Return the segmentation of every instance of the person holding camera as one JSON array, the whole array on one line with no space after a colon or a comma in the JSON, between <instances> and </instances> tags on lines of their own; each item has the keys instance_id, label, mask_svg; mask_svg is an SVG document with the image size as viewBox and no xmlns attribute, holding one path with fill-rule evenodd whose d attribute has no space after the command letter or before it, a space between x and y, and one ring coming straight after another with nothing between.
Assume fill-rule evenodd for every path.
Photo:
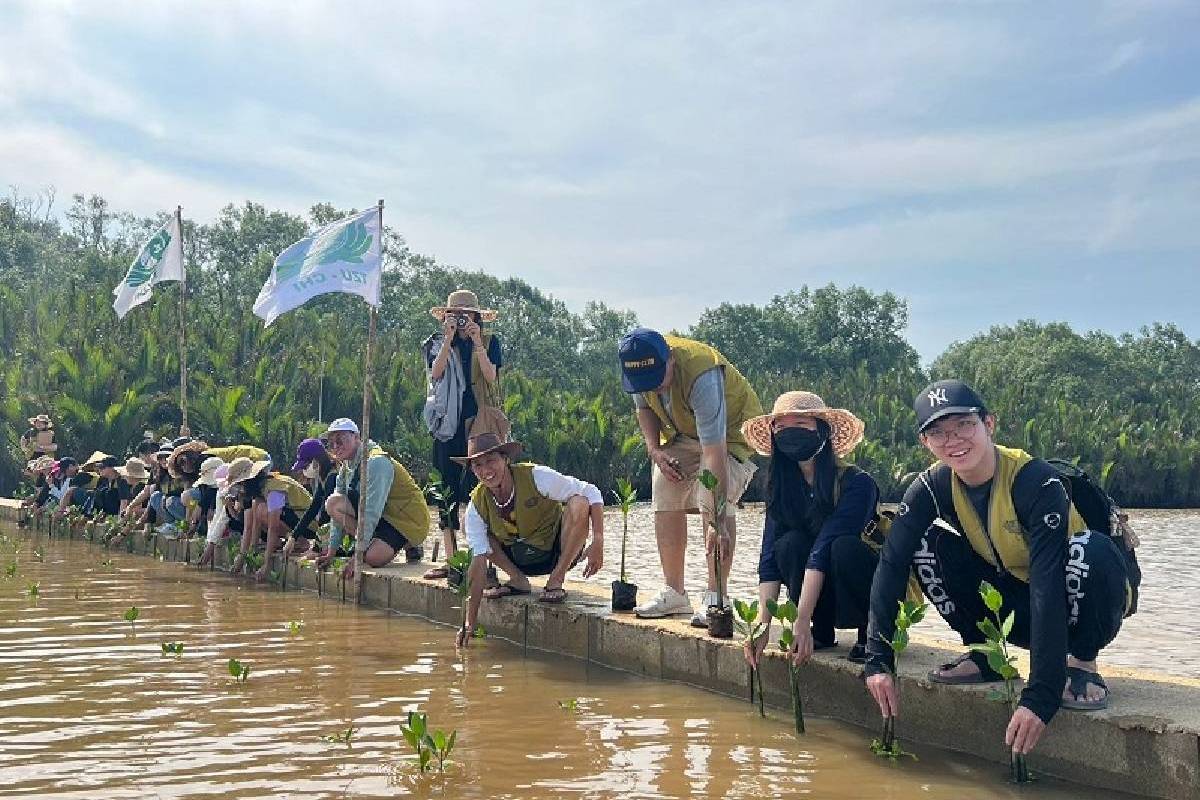
<instances>
[{"instance_id":1,"label":"person holding camera","mask_svg":"<svg viewBox=\"0 0 1200 800\"><path fill-rule=\"evenodd\" d=\"M445 305L431 308L430 313L442 327L421 345L429 371L430 390L423 417L433 437L432 463L439 473L449 496L449 510L439 521L447 559L457 548L457 532L460 528L460 509L477 483L474 475L454 459L466 456L468 438L483 432L495 432L503 439L508 435L507 422L500 411L499 370L502 364L501 342L498 335L482 330L482 324L496 320L496 310L480 308L476 293L460 288L449 295ZM426 579L446 578L448 573L445 565L436 565L425 574Z\"/></svg>"}]
</instances>

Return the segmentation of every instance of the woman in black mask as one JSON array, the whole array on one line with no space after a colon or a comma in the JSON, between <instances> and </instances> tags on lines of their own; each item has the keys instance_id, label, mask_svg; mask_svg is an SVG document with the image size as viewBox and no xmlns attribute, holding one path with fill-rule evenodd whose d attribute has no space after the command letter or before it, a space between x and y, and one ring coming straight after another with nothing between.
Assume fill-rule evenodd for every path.
<instances>
[{"instance_id":1,"label":"woman in black mask","mask_svg":"<svg viewBox=\"0 0 1200 800\"><path fill-rule=\"evenodd\" d=\"M847 656L851 661L863 662L871 583L878 556L861 536L875 518L879 489L869 474L841 460L862 440L864 424L846 409L830 409L817 394L795 390L779 396L770 414L748 420L742 427L747 441L761 454L771 457L759 573L760 621L765 621L767 600L777 600L782 583L799 611L794 626L793 658L803 664L814 650L836 646L835 628L858 629L858 640ZM755 664L769 638L769 628L753 649L747 644L747 659Z\"/></svg>"}]
</instances>

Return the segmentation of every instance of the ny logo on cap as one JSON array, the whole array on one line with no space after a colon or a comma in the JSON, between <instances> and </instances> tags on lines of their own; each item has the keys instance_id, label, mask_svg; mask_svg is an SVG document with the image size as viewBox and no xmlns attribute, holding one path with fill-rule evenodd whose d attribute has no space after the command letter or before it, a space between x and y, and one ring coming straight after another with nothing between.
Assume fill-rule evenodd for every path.
<instances>
[{"instance_id":1,"label":"ny logo on cap","mask_svg":"<svg viewBox=\"0 0 1200 800\"><path fill-rule=\"evenodd\" d=\"M947 391L945 387L941 387L936 389L930 390L927 394L930 406L933 407L937 405L945 404L949 402L947 395Z\"/></svg>"}]
</instances>

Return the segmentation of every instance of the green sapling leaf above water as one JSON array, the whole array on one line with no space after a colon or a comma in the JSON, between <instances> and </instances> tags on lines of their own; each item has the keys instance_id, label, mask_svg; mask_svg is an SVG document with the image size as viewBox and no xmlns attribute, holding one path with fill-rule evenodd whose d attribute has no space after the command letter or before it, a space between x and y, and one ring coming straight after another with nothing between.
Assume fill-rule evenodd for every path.
<instances>
[{"instance_id":1,"label":"green sapling leaf above water","mask_svg":"<svg viewBox=\"0 0 1200 800\"><path fill-rule=\"evenodd\" d=\"M244 683L247 679L250 672L250 666L234 658L230 658L227 663L227 668L230 675L236 679L238 683Z\"/></svg>"},{"instance_id":2,"label":"green sapling leaf above water","mask_svg":"<svg viewBox=\"0 0 1200 800\"><path fill-rule=\"evenodd\" d=\"M299 634L304 625L304 621L293 620L288 623L288 630L290 635L294 637Z\"/></svg>"},{"instance_id":3,"label":"green sapling leaf above water","mask_svg":"<svg viewBox=\"0 0 1200 800\"><path fill-rule=\"evenodd\" d=\"M766 631L769 625L769 621L759 621L759 601L755 600L747 604L741 600L735 599L733 603L736 616L734 622L735 629L744 637L744 644L754 647L756 642ZM750 678L751 684L751 702L755 691L755 682L757 681L758 704L760 715L765 718L765 710L763 694L761 673L759 669L752 666Z\"/></svg>"},{"instance_id":4,"label":"green sapling leaf above water","mask_svg":"<svg viewBox=\"0 0 1200 800\"><path fill-rule=\"evenodd\" d=\"M27 592L30 598L35 600L39 597L40 591L40 582L31 582L27 587Z\"/></svg>"},{"instance_id":5,"label":"green sapling leaf above water","mask_svg":"<svg viewBox=\"0 0 1200 800\"><path fill-rule=\"evenodd\" d=\"M560 709L575 713L579 712L580 702L578 698L569 698L567 699L558 701L558 705Z\"/></svg>"},{"instance_id":6,"label":"green sapling leaf above water","mask_svg":"<svg viewBox=\"0 0 1200 800\"><path fill-rule=\"evenodd\" d=\"M789 687L793 708L794 722L797 733L806 733L803 714L803 700L800 692L799 677L799 669L789 656L794 642L793 626L799 616L796 604L790 600L780 604L773 600L768 600L766 606L768 613L782 624L778 642L779 649L787 656L789 671Z\"/></svg>"},{"instance_id":7,"label":"green sapling leaf above water","mask_svg":"<svg viewBox=\"0 0 1200 800\"><path fill-rule=\"evenodd\" d=\"M12 578L16 576L18 571L18 565L15 560L8 563L5 568L5 578Z\"/></svg>"},{"instance_id":8,"label":"green sapling leaf above water","mask_svg":"<svg viewBox=\"0 0 1200 800\"><path fill-rule=\"evenodd\" d=\"M1012 611L1001 620L1000 613L1004 600L999 590L986 580L981 582L979 589L980 596L993 619L985 618L977 622L977 626L986 638L986 642L969 646L971 650L985 654L988 664L1004 681L1003 691L993 689L988 692L988 699L1006 703L1014 713L1020 700L1015 684L1020 674L1015 665L1016 657L1009 651L1007 638L1011 633L1015 620L1015 615ZM1010 751L1010 767L1012 780L1017 783L1025 783L1032 780L1024 755Z\"/></svg>"},{"instance_id":9,"label":"green sapling leaf above water","mask_svg":"<svg viewBox=\"0 0 1200 800\"><path fill-rule=\"evenodd\" d=\"M33 556L34 560L40 563L44 563L44 551L40 548L33 548Z\"/></svg>"},{"instance_id":10,"label":"green sapling leaf above water","mask_svg":"<svg viewBox=\"0 0 1200 800\"><path fill-rule=\"evenodd\" d=\"M322 738L327 742L339 744L345 744L348 748L352 747L352 741L354 734L359 730L351 724L343 730L333 734L324 735Z\"/></svg>"},{"instance_id":11,"label":"green sapling leaf above water","mask_svg":"<svg viewBox=\"0 0 1200 800\"><path fill-rule=\"evenodd\" d=\"M927 603L902 600L898 602L898 608L895 624L895 632L891 641L879 638L893 650L897 670L889 670L895 684L895 690L899 695L898 665L900 656L910 643L908 629L923 619L927 609ZM895 716L885 717L882 736L873 740L870 749L875 755L888 758L894 761L906 756L916 759L916 755L902 750L895 736Z\"/></svg>"},{"instance_id":12,"label":"green sapling leaf above water","mask_svg":"<svg viewBox=\"0 0 1200 800\"><path fill-rule=\"evenodd\" d=\"M628 476L618 479L614 495L622 515L623 521L623 526L621 552L621 561L619 579L622 583L627 582L626 571L626 552L628 533L628 520L630 512L637 498L637 492Z\"/></svg>"},{"instance_id":13,"label":"green sapling leaf above water","mask_svg":"<svg viewBox=\"0 0 1200 800\"><path fill-rule=\"evenodd\" d=\"M132 606L123 613L124 620L130 623L131 631L136 631L135 624L140 615L140 611L136 606Z\"/></svg>"},{"instance_id":14,"label":"green sapling leaf above water","mask_svg":"<svg viewBox=\"0 0 1200 800\"><path fill-rule=\"evenodd\" d=\"M184 642L162 642L161 645L163 658L169 655L172 655L177 658L181 657L184 647Z\"/></svg>"}]
</instances>

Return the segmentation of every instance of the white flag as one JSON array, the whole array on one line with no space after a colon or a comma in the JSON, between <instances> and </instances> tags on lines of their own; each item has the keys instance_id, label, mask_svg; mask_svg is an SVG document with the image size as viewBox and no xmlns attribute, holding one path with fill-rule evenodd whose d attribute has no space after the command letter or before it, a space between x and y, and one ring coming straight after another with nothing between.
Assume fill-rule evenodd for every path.
<instances>
[{"instance_id":1,"label":"white flag","mask_svg":"<svg viewBox=\"0 0 1200 800\"><path fill-rule=\"evenodd\" d=\"M114 297L113 307L119 318L123 318L131 309L151 299L152 288L155 284L166 281L184 281L184 273L182 239L177 216L172 216L167 224L152 236L131 265L124 279L113 291Z\"/></svg>"},{"instance_id":2,"label":"white flag","mask_svg":"<svg viewBox=\"0 0 1200 800\"><path fill-rule=\"evenodd\" d=\"M366 212L331 223L314 234L290 246L276 258L272 272L253 305L253 312L262 318L268 326L280 315L302 305L313 297L330 292L342 292L361 296L370 304L377 307L380 302L381 253L379 212L376 207Z\"/></svg>"}]
</instances>

